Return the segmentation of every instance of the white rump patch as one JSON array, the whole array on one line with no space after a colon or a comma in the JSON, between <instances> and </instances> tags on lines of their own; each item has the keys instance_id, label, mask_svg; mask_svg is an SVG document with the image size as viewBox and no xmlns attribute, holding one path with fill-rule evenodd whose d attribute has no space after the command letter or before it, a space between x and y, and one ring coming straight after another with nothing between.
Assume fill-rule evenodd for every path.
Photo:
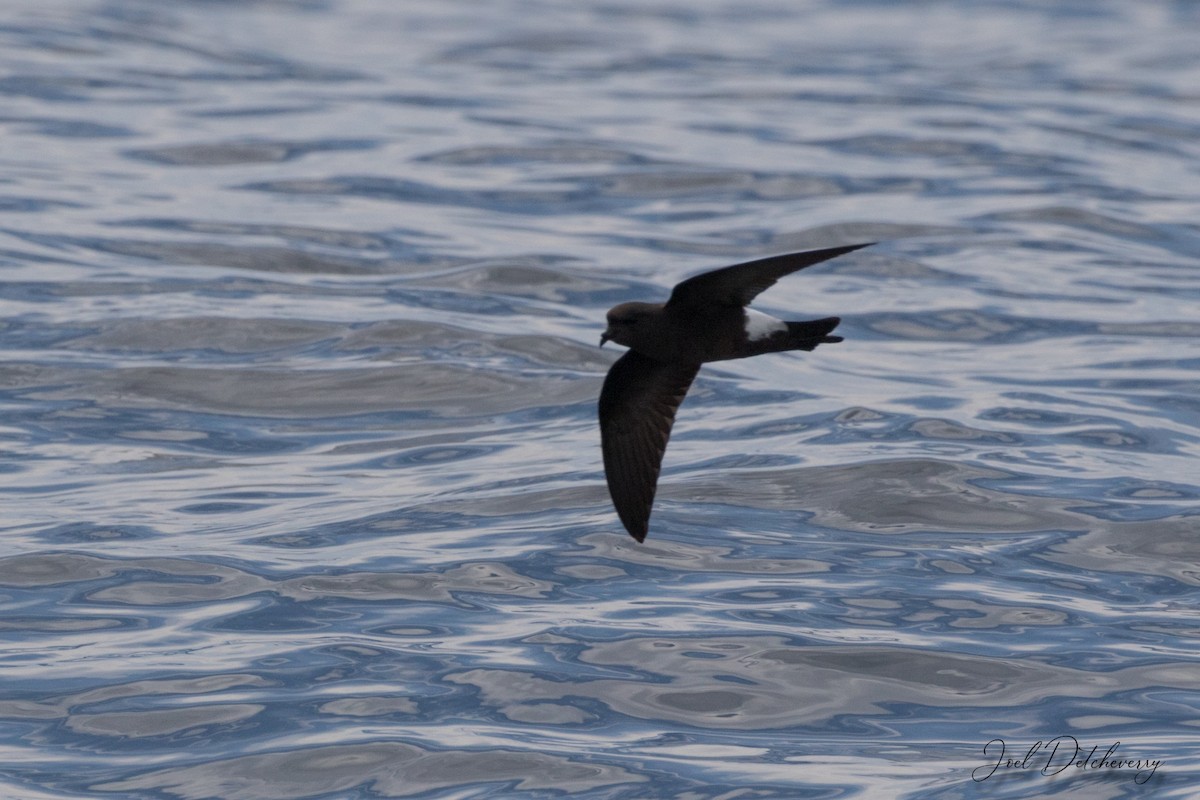
<instances>
[{"instance_id":1,"label":"white rump patch","mask_svg":"<svg viewBox=\"0 0 1200 800\"><path fill-rule=\"evenodd\" d=\"M781 320L749 308L744 308L746 337L751 341L767 338L778 332L787 332L787 324Z\"/></svg>"}]
</instances>

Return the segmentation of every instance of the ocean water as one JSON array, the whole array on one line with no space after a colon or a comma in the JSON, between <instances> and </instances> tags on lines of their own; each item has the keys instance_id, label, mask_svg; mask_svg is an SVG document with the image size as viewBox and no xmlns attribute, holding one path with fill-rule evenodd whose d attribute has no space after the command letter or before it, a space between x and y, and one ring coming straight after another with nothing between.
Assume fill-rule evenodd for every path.
<instances>
[{"instance_id":1,"label":"ocean water","mask_svg":"<svg viewBox=\"0 0 1200 800\"><path fill-rule=\"evenodd\" d=\"M380 798L1195 798L1200 776L1200 4L1188 0L1038 2L381 0L7 0L0 18L0 797L20 800ZM611 304L663 298L685 275L762 255L864 241L880 244L780 281L755 307L793 320L840 314L843 344L705 367L678 416L646 545L623 533L605 490L594 410L601 380L621 348L596 346Z\"/></svg>"}]
</instances>

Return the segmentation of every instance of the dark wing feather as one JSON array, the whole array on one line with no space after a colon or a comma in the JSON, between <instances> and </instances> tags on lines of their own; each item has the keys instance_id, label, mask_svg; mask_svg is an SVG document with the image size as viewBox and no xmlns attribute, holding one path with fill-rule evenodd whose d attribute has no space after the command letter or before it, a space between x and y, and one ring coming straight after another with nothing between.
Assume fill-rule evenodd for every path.
<instances>
[{"instance_id":1,"label":"dark wing feather","mask_svg":"<svg viewBox=\"0 0 1200 800\"><path fill-rule=\"evenodd\" d=\"M605 380L599 401L599 415L605 473L612 501L622 522L630 534L640 543L645 540L659 472L676 412L699 368L700 364L673 364L659 361L629 349L611 368Z\"/></svg>"},{"instance_id":2,"label":"dark wing feather","mask_svg":"<svg viewBox=\"0 0 1200 800\"><path fill-rule=\"evenodd\" d=\"M740 307L748 305L757 295L771 286L781 277L804 268L873 244L865 243L853 245L775 256L722 268L695 276L676 285L667 304L669 310L692 306L701 307L713 304Z\"/></svg>"}]
</instances>

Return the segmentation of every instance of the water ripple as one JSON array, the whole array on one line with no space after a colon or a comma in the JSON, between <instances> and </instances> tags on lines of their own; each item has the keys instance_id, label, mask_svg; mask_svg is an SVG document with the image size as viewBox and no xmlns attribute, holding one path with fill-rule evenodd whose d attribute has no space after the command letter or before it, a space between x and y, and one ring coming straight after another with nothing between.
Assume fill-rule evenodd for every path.
<instances>
[{"instance_id":1,"label":"water ripple","mask_svg":"<svg viewBox=\"0 0 1200 800\"><path fill-rule=\"evenodd\" d=\"M1195 3L827 2L386 3L379 0L208 2L13 0L0 27L3 158L0 237L0 532L2 796L26 798L663 797L1192 797L1196 770L1200 412L1196 389L1200 244ZM838 346L706 366L681 409L662 473L649 541L639 546L620 531L603 484L594 401L616 351L596 347L606 308L627 299L661 300L688 274L756 256L863 241L880 244L778 283L755 304L788 319L841 315ZM1004 768L977 784L1000 739L1014 760L1058 736L1159 767Z\"/></svg>"}]
</instances>

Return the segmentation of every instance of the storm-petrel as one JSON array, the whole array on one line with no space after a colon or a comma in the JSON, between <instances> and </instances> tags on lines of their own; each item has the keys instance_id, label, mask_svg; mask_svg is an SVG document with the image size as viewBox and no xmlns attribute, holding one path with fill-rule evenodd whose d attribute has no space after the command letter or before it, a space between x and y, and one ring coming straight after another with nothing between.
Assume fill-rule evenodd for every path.
<instances>
[{"instance_id":1,"label":"storm-petrel","mask_svg":"<svg viewBox=\"0 0 1200 800\"><path fill-rule=\"evenodd\" d=\"M625 528L639 543L645 540L659 472L677 410L702 363L791 350L811 351L820 344L841 342L842 337L828 335L841 321L836 317L800 322L787 322L748 308L754 298L787 274L870 245L866 243L776 256L730 266L694 276L676 285L666 303L627 302L616 306L607 313L607 328L601 337L600 346L610 340L631 348L611 366L599 397L599 417L606 478L614 505Z\"/></svg>"}]
</instances>

